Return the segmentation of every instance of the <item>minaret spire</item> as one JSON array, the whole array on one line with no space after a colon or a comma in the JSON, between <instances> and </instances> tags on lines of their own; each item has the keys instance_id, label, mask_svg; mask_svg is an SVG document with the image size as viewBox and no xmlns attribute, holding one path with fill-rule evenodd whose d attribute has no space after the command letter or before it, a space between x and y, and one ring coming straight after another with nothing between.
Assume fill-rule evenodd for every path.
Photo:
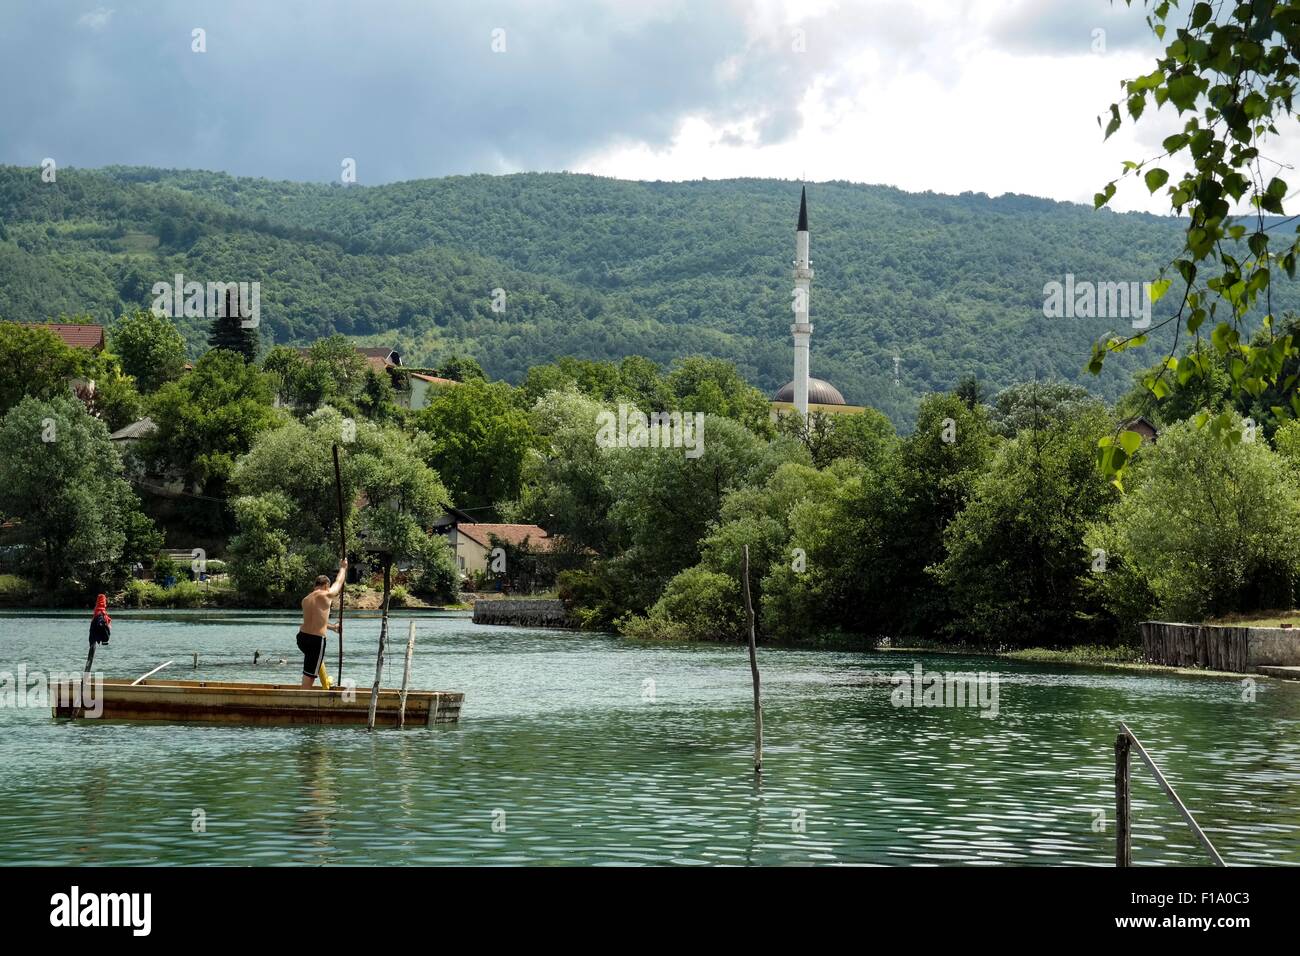
<instances>
[{"instance_id":1,"label":"minaret spire","mask_svg":"<svg viewBox=\"0 0 1300 956\"><path fill-rule=\"evenodd\" d=\"M809 321L809 303L810 287L813 276L809 254L810 249L805 188L801 190L800 208L796 234L796 254L793 274L795 283L792 308L795 314L791 330L794 342L794 404L801 417L806 420L808 413L809 373L809 355L810 339L813 328Z\"/></svg>"}]
</instances>

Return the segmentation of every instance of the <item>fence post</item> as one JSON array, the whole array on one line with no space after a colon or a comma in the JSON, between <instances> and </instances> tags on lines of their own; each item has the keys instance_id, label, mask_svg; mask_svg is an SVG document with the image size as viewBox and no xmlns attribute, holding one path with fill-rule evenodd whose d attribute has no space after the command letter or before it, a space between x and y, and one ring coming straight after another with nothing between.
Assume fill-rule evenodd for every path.
<instances>
[{"instance_id":1,"label":"fence post","mask_svg":"<svg viewBox=\"0 0 1300 956\"><path fill-rule=\"evenodd\" d=\"M1115 748L1116 759L1115 780L1116 820L1116 853L1115 866L1120 867L1128 867L1132 865L1131 847L1130 752L1131 743L1128 734L1122 732L1116 737Z\"/></svg>"}]
</instances>

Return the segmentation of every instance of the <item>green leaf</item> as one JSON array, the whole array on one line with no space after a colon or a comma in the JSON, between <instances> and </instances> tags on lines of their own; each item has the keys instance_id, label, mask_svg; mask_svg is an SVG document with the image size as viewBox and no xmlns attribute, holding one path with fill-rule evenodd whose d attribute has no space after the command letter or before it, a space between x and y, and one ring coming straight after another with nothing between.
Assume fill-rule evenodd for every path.
<instances>
[{"instance_id":1,"label":"green leaf","mask_svg":"<svg viewBox=\"0 0 1300 956\"><path fill-rule=\"evenodd\" d=\"M1146 172L1144 179L1148 188L1149 192L1153 193L1168 181L1169 175L1167 171L1158 167L1154 167Z\"/></svg>"},{"instance_id":2,"label":"green leaf","mask_svg":"<svg viewBox=\"0 0 1300 956\"><path fill-rule=\"evenodd\" d=\"M1131 456L1137 452L1141 445L1143 440L1141 434L1133 431L1125 430L1118 437L1120 445L1127 456Z\"/></svg>"}]
</instances>

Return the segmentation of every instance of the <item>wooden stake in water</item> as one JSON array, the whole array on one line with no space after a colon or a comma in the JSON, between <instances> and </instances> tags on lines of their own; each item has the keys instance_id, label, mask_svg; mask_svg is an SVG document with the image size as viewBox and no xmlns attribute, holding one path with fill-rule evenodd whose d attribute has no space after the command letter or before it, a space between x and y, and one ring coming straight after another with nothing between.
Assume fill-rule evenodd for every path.
<instances>
[{"instance_id":1,"label":"wooden stake in water","mask_svg":"<svg viewBox=\"0 0 1300 956\"><path fill-rule=\"evenodd\" d=\"M1131 802L1130 739L1127 733L1121 732L1117 737L1115 744L1116 766L1115 777L1116 827L1116 845L1115 866L1120 867L1128 867L1132 866L1131 825Z\"/></svg>"},{"instance_id":2,"label":"wooden stake in water","mask_svg":"<svg viewBox=\"0 0 1300 956\"><path fill-rule=\"evenodd\" d=\"M743 586L748 626L748 642L754 701L755 731L754 773L762 773L762 748L763 744L762 711L760 692L760 676L756 658L756 626L755 615L752 603L749 574L749 551L747 544L743 549L742 572Z\"/></svg>"},{"instance_id":3,"label":"wooden stake in water","mask_svg":"<svg viewBox=\"0 0 1300 956\"><path fill-rule=\"evenodd\" d=\"M338 444L333 444L333 460L336 483L336 491L339 523L340 549L340 561L346 558L346 535L342 483ZM344 633L344 609L346 593L346 574L343 587L339 595L338 644L338 656L336 680L342 686L344 651L343 641Z\"/></svg>"},{"instance_id":4,"label":"wooden stake in water","mask_svg":"<svg viewBox=\"0 0 1300 956\"><path fill-rule=\"evenodd\" d=\"M392 556L386 553L383 557L384 563L384 594L376 668L369 707L367 729L373 731L375 725L377 705L380 689L388 629L391 585Z\"/></svg>"},{"instance_id":5,"label":"wooden stake in water","mask_svg":"<svg viewBox=\"0 0 1300 956\"><path fill-rule=\"evenodd\" d=\"M404 718L411 672L413 652L415 642L416 630L415 621L411 620L405 656L405 663L402 681L399 706L398 725L399 729L404 728Z\"/></svg>"}]
</instances>

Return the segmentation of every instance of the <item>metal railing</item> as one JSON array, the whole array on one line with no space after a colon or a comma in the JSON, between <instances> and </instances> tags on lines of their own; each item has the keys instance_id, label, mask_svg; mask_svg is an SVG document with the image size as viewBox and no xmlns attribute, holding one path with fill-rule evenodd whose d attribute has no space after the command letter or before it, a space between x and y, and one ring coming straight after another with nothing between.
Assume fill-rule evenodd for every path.
<instances>
[{"instance_id":1,"label":"metal railing","mask_svg":"<svg viewBox=\"0 0 1300 956\"><path fill-rule=\"evenodd\" d=\"M1145 749L1125 723L1119 722L1120 732L1115 742L1116 764L1115 784L1116 790L1116 812L1117 820L1116 867L1128 867L1132 865L1131 827L1130 754L1135 752L1150 771L1159 787L1163 790L1197 839L1205 849L1216 866L1226 866L1225 862Z\"/></svg>"}]
</instances>

